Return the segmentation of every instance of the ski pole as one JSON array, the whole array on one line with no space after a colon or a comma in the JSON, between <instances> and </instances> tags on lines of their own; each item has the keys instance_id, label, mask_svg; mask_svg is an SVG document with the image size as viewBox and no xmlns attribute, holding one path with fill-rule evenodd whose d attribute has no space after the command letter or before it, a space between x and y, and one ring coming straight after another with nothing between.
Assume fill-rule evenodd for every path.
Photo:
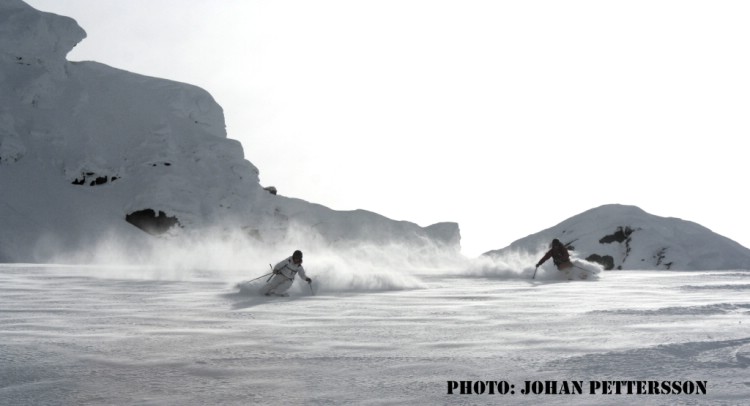
<instances>
[{"instance_id":1,"label":"ski pole","mask_svg":"<svg viewBox=\"0 0 750 406\"><path fill-rule=\"evenodd\" d=\"M249 281L247 282L251 282L266 276L266 275L270 275L269 274L266 274L262 275L256 278Z\"/></svg>"},{"instance_id":2,"label":"ski pole","mask_svg":"<svg viewBox=\"0 0 750 406\"><path fill-rule=\"evenodd\" d=\"M535 269L532 279L535 279L535 276L538 269L538 264L535 268Z\"/></svg>"},{"instance_id":3,"label":"ski pole","mask_svg":"<svg viewBox=\"0 0 750 406\"><path fill-rule=\"evenodd\" d=\"M312 286L311 287L311 282L312 281L308 282L309 287L310 287L312 297L313 295L314 297L314 292Z\"/></svg>"},{"instance_id":4,"label":"ski pole","mask_svg":"<svg viewBox=\"0 0 750 406\"><path fill-rule=\"evenodd\" d=\"M580 267L576 265L573 265L573 267L583 270L590 273L594 273L593 271Z\"/></svg>"},{"instance_id":5,"label":"ski pole","mask_svg":"<svg viewBox=\"0 0 750 406\"><path fill-rule=\"evenodd\" d=\"M274 274L272 265L270 263L269 266L271 269L272 270L271 275L268 279L267 282L269 282L271 278L272 278Z\"/></svg>"}]
</instances>

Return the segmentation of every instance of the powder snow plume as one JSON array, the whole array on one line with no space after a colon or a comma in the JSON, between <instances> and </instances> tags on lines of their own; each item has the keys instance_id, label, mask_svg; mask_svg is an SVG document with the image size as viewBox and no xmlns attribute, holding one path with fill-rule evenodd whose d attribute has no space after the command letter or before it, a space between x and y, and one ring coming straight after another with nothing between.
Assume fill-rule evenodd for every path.
<instances>
[{"instance_id":1,"label":"powder snow plume","mask_svg":"<svg viewBox=\"0 0 750 406\"><path fill-rule=\"evenodd\" d=\"M199 233L183 233L151 239L151 244L134 246L132 241L115 233L90 245L87 249L74 252L59 251L52 262L63 264L87 264L80 267L80 272L96 277L171 280L211 279L223 281L231 286L268 274L276 263L288 257L297 249L304 251L304 266L308 275L314 280L317 289L323 292L383 291L424 288L424 284L420 278L421 274L448 273L465 265L466 261L457 250L451 249L426 241L418 246L412 246L401 243L373 243L363 242L331 243L310 228L291 226L284 234L284 238L272 244L264 243L236 230L203 231ZM289 292L307 289L298 279Z\"/></svg>"}]
</instances>

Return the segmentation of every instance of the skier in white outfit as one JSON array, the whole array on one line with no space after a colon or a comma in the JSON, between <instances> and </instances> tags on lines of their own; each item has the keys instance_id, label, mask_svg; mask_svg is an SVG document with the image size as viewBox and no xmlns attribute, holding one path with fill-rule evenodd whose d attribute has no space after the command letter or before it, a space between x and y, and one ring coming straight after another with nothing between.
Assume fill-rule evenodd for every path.
<instances>
[{"instance_id":1,"label":"skier in white outfit","mask_svg":"<svg viewBox=\"0 0 750 406\"><path fill-rule=\"evenodd\" d=\"M302 279L309 283L312 282L310 278L306 276L302 263L302 251L296 250L291 257L286 258L277 264L273 269L273 276L270 281L259 291L266 296L273 295L285 295L285 293L292 285L295 275L299 274Z\"/></svg>"}]
</instances>

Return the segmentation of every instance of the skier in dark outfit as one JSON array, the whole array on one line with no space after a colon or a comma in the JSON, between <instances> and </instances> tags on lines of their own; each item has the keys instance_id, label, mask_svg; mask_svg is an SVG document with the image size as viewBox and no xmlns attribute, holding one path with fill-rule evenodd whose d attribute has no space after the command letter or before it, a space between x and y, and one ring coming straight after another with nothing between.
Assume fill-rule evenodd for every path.
<instances>
[{"instance_id":1,"label":"skier in dark outfit","mask_svg":"<svg viewBox=\"0 0 750 406\"><path fill-rule=\"evenodd\" d=\"M539 261L536 265L536 267L539 267L551 257L553 261L556 266L560 271L571 268L573 266L570 260L570 256L566 248L558 239L554 239L551 244L551 248Z\"/></svg>"}]
</instances>

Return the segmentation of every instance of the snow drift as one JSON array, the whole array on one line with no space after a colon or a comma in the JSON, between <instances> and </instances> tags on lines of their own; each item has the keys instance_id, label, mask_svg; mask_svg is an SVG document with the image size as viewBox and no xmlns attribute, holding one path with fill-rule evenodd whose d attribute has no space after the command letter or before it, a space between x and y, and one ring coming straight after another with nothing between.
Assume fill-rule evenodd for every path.
<instances>
[{"instance_id":1,"label":"snow drift","mask_svg":"<svg viewBox=\"0 0 750 406\"><path fill-rule=\"evenodd\" d=\"M555 226L516 241L506 248L487 252L485 256L495 259L521 256L537 261L548 248L550 241L555 238L567 244L572 256L601 264L605 269L640 270L717 270L750 269L750 250L731 240L695 223L675 218L668 218L652 215L635 206L617 205L606 205L586 211L566 220Z\"/></svg>"},{"instance_id":2,"label":"snow drift","mask_svg":"<svg viewBox=\"0 0 750 406\"><path fill-rule=\"evenodd\" d=\"M214 241L232 238L237 246L282 247L284 252L311 246L305 235L332 245L372 244L435 247L458 253L460 237L456 223L442 223L424 228L407 221L395 221L364 210L341 212L301 200L273 194L260 185L258 169L246 159L240 142L227 138L222 109L206 91L191 85L131 73L94 62L68 62L65 55L87 35L73 19L39 11L18 0L5 0L0 5L0 262L89 261L103 256L101 249L120 258L157 258L166 254L165 241L202 250Z\"/></svg>"}]
</instances>

